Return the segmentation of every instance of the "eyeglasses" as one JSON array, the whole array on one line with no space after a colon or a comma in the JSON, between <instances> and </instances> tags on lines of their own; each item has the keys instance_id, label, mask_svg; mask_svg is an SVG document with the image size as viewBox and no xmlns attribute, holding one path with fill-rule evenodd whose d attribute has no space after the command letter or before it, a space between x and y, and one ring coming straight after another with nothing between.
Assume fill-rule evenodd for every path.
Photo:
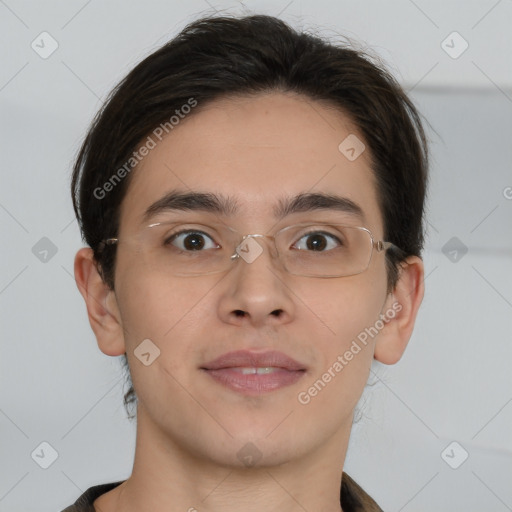
<instances>
[{"instance_id":1,"label":"eyeglasses","mask_svg":"<svg viewBox=\"0 0 512 512\"><path fill-rule=\"evenodd\" d=\"M371 233L367 228L350 226L340 224L310 223L295 224L283 228L274 235L248 234L244 236L234 229L224 224L214 223L207 225L170 222L151 223L138 234L124 238L110 238L103 240L102 245L127 244L138 253L145 265L158 272L180 276L198 276L224 272L231 268L236 260L242 259L247 263L252 263L263 253L265 244L259 243L266 239L274 241L272 256L280 261L284 269L291 274L299 276L327 278L350 276L364 272L369 266L374 248L377 254L391 248L398 249L393 243L384 241L375 241Z\"/></svg>"}]
</instances>

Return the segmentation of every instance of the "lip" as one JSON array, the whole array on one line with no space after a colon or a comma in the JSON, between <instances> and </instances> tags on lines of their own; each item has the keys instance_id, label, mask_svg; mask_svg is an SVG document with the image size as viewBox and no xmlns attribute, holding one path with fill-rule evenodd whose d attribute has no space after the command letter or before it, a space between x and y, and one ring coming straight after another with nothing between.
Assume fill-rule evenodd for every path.
<instances>
[{"instance_id":1,"label":"lip","mask_svg":"<svg viewBox=\"0 0 512 512\"><path fill-rule=\"evenodd\" d=\"M262 352L254 352L247 350L239 350L226 353L211 361L202 366L202 369L211 370L216 370L228 368L245 367L257 367L255 368L274 367L290 371L297 371L306 370L306 367L292 358L281 352L273 350Z\"/></svg>"},{"instance_id":2,"label":"lip","mask_svg":"<svg viewBox=\"0 0 512 512\"><path fill-rule=\"evenodd\" d=\"M293 384L303 377L307 369L300 363L281 352L276 351L256 352L241 350L224 354L200 368L217 382L239 393L247 395L257 395L273 391ZM257 374L245 374L240 370L244 368L274 368L271 373Z\"/></svg>"}]
</instances>

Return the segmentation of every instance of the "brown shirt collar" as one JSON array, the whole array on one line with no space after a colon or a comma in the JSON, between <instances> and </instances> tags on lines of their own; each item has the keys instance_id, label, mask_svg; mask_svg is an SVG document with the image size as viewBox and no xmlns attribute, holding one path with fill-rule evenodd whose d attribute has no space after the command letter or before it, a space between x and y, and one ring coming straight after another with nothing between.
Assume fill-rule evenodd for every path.
<instances>
[{"instance_id":1,"label":"brown shirt collar","mask_svg":"<svg viewBox=\"0 0 512 512\"><path fill-rule=\"evenodd\" d=\"M347 473L343 472L340 493L340 502L343 512L383 512L376 502L350 477ZM62 512L96 512L94 508L93 503L99 496L111 490L121 484L123 481L116 482L97 485L89 488L78 498L74 504L64 509Z\"/></svg>"}]
</instances>

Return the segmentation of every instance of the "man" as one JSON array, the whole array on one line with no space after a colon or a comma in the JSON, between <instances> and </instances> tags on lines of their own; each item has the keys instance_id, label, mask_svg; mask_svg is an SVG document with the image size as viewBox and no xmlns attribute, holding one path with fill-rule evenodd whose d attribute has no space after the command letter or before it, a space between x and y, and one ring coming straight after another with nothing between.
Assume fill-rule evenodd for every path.
<instances>
[{"instance_id":1,"label":"man","mask_svg":"<svg viewBox=\"0 0 512 512\"><path fill-rule=\"evenodd\" d=\"M424 291L421 254L428 161L426 140L417 111L392 77L365 55L292 30L281 21L264 15L241 18L216 17L199 20L186 27L178 36L139 64L119 85L94 122L78 156L73 175L73 201L87 247L77 251L74 273L101 351L112 356L126 355L133 386L124 401L137 404L137 435L134 465L130 479L92 487L65 511L223 511L379 511L379 505L343 471L355 407L367 381L372 360L394 365L401 357L411 336Z\"/></svg>"}]
</instances>

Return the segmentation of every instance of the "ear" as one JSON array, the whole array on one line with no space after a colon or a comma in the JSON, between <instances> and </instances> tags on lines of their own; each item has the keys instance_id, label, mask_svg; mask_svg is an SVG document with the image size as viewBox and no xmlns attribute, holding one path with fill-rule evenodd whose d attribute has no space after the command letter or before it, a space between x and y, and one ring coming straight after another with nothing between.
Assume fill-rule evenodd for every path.
<instances>
[{"instance_id":1,"label":"ear","mask_svg":"<svg viewBox=\"0 0 512 512\"><path fill-rule=\"evenodd\" d=\"M389 365L397 363L401 358L412 334L418 310L421 304L424 294L424 265L422 259L416 256L411 256L401 263L400 275L394 290L387 297L381 313L389 319L377 337L374 354L374 358L380 362Z\"/></svg>"},{"instance_id":2,"label":"ear","mask_svg":"<svg viewBox=\"0 0 512 512\"><path fill-rule=\"evenodd\" d=\"M76 253L74 264L74 273L77 286L85 301L91 327L96 337L100 350L107 355L116 356L126 353L121 319L115 294L103 281L98 271L96 263L93 257L93 251L89 248L82 248Z\"/></svg>"}]
</instances>

